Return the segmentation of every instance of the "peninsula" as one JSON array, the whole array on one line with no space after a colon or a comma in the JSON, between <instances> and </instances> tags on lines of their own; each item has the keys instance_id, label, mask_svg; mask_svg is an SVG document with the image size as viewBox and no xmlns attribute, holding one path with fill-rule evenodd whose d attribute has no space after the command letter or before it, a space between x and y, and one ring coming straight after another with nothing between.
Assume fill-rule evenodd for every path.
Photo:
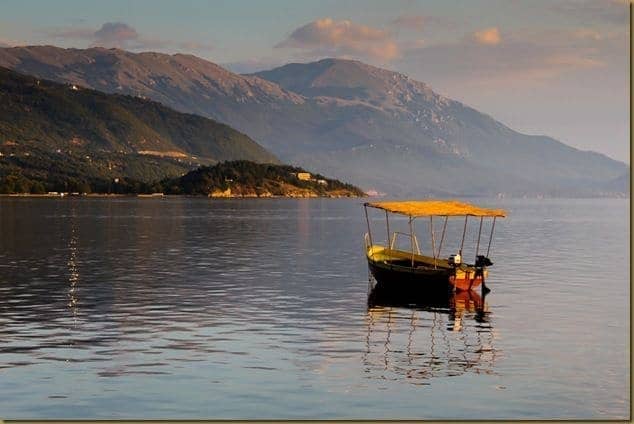
<instances>
[{"instance_id":1,"label":"peninsula","mask_svg":"<svg viewBox=\"0 0 634 424\"><path fill-rule=\"evenodd\" d=\"M159 183L162 192L169 194L205 195L212 197L355 197L366 196L362 190L354 186L335 179L330 179L318 174L313 174L301 168L286 165L264 164L241 160L225 162L209 167L202 167L188 173L182 177L165 179Z\"/></svg>"}]
</instances>

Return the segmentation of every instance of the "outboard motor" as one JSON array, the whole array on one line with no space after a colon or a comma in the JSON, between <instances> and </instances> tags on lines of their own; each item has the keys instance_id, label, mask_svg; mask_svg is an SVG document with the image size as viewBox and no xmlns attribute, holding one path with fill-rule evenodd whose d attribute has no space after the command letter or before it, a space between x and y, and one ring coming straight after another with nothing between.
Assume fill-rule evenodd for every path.
<instances>
[{"instance_id":1,"label":"outboard motor","mask_svg":"<svg viewBox=\"0 0 634 424\"><path fill-rule=\"evenodd\" d=\"M482 291L483 295L487 294L490 290L486 285L484 279L484 268L493 265L492 261L487 257L483 255L477 255L475 263L476 273L476 278L481 276L482 280Z\"/></svg>"},{"instance_id":2,"label":"outboard motor","mask_svg":"<svg viewBox=\"0 0 634 424\"><path fill-rule=\"evenodd\" d=\"M489 258L483 255L478 255L476 259L475 266L477 268L482 268L486 267L494 265L493 264Z\"/></svg>"}]
</instances>

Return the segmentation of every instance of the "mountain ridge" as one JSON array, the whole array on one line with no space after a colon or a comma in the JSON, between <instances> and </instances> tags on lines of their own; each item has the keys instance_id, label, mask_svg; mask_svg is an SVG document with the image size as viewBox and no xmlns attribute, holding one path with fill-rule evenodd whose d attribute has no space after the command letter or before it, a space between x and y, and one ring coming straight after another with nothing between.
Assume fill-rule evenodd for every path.
<instances>
[{"instance_id":1,"label":"mountain ridge","mask_svg":"<svg viewBox=\"0 0 634 424\"><path fill-rule=\"evenodd\" d=\"M170 175L178 175L201 164L212 164L220 161L242 159L263 162L279 163L278 159L247 136L224 124L199 116L174 111L157 102L120 94L109 94L77 86L57 83L25 75L0 67L0 177L13 173L26 174L28 178L53 184L61 183L68 178L79 179L90 185L88 180L104 182L118 178L128 178L147 181Z\"/></svg>"},{"instance_id":2,"label":"mountain ridge","mask_svg":"<svg viewBox=\"0 0 634 424\"><path fill-rule=\"evenodd\" d=\"M203 115L227 123L252 137L285 161L305 167L318 169L367 189L373 188L396 195L423 195L439 191L454 195L510 193L518 195L537 193L558 195L562 193L600 194L603 185L629 170L629 166L597 153L585 153L548 137L520 134L491 117L465 105L437 94L426 84L399 73L348 60L330 59L304 64L291 64L252 74L238 75L208 61L191 55L129 52L105 49L66 49L37 47L0 49L0 65L8 64L25 72L66 82L89 80L98 89L148 97L180 110Z\"/></svg>"}]
</instances>

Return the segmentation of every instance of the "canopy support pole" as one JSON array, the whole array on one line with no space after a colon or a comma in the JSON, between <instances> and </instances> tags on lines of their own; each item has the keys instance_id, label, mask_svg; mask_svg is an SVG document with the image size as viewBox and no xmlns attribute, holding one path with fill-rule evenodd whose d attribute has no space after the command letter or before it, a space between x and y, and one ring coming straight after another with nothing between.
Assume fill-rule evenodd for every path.
<instances>
[{"instance_id":1,"label":"canopy support pole","mask_svg":"<svg viewBox=\"0 0 634 424\"><path fill-rule=\"evenodd\" d=\"M479 247L481 236L482 227L483 223L483 217L481 217L479 227L478 237L477 241L476 250L475 260L477 261L477 257L479 252Z\"/></svg>"},{"instance_id":2,"label":"canopy support pole","mask_svg":"<svg viewBox=\"0 0 634 424\"><path fill-rule=\"evenodd\" d=\"M372 249L373 244L370 225L368 214L367 207L368 206L364 205L366 221L367 223L369 240L370 244L370 248ZM373 257L373 254L372 255Z\"/></svg>"},{"instance_id":3,"label":"canopy support pole","mask_svg":"<svg viewBox=\"0 0 634 424\"><path fill-rule=\"evenodd\" d=\"M463 232L462 239L460 247L459 253L462 257L462 252L465 238L467 226L468 215L465 215L465 219Z\"/></svg>"},{"instance_id":4,"label":"canopy support pole","mask_svg":"<svg viewBox=\"0 0 634 424\"><path fill-rule=\"evenodd\" d=\"M489 255L492 239L496 221L496 217L494 215L493 220L492 227L491 229L489 241L487 249L486 257L489 257Z\"/></svg>"},{"instance_id":5,"label":"canopy support pole","mask_svg":"<svg viewBox=\"0 0 634 424\"><path fill-rule=\"evenodd\" d=\"M389 211L385 210L386 222L387 234L387 238L386 247L389 249L387 250L391 249L390 236L390 230L389 223L388 212Z\"/></svg>"},{"instance_id":6,"label":"canopy support pole","mask_svg":"<svg viewBox=\"0 0 634 424\"><path fill-rule=\"evenodd\" d=\"M447 226L448 216L445 216L445 220L444 222L443 229L439 246L437 257L439 258L441 254L441 251L444 239L446 228Z\"/></svg>"},{"instance_id":7,"label":"canopy support pole","mask_svg":"<svg viewBox=\"0 0 634 424\"><path fill-rule=\"evenodd\" d=\"M411 246L411 266L414 267L414 238L413 223L413 219L411 216L409 219L409 223Z\"/></svg>"},{"instance_id":8,"label":"canopy support pole","mask_svg":"<svg viewBox=\"0 0 634 424\"><path fill-rule=\"evenodd\" d=\"M435 240L433 228L433 216L430 215L430 227L431 239L432 249L432 253L434 260L434 269L436 269L437 263L436 259Z\"/></svg>"}]
</instances>

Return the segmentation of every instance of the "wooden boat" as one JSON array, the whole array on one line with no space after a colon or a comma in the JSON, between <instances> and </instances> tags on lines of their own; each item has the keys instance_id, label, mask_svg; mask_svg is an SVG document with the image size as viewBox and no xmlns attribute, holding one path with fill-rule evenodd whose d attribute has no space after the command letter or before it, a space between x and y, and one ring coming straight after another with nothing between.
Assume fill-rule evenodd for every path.
<instances>
[{"instance_id":1,"label":"wooden boat","mask_svg":"<svg viewBox=\"0 0 634 424\"><path fill-rule=\"evenodd\" d=\"M424 200L426 201L408 201L374 202L364 204L368 231L365 235L365 250L370 272L378 284L394 290L420 292L456 290L470 290L482 286L483 292L487 290L484 282L488 275L488 267L492 265L489 256L494 227L497 217L506 217L506 212L500 209L488 209L457 201ZM442 247L449 217L465 217L460 247L457 252L446 257L442 257ZM387 231L387 241L385 246L373 242L368 207L385 211ZM473 264L462 262L465 237L469 217L479 218L479 228ZM430 226L431 256L422 254L414 229L415 220L428 217ZM409 233L390 232L390 213L408 217ZM493 218L486 254L480 254L480 245L483 222L484 218ZM437 249L433 224L433 217L444 218L442 234ZM411 241L409 250L395 249L395 242L398 235L406 236Z\"/></svg>"}]
</instances>

